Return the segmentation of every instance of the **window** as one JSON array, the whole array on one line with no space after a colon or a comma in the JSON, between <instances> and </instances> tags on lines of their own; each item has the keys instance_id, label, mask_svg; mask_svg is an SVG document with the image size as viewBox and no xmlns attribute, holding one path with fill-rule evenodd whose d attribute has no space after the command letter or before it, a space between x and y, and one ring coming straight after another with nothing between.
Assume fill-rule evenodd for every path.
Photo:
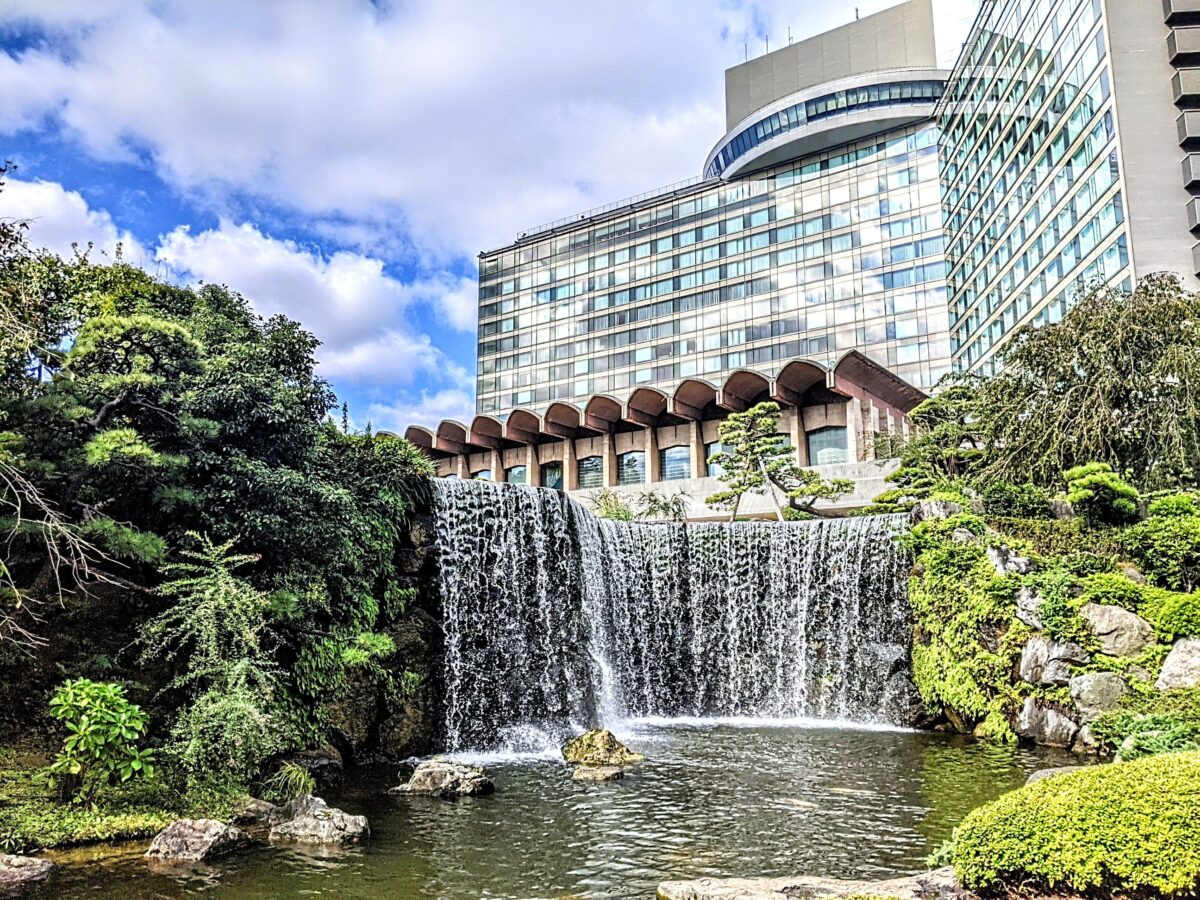
<instances>
[{"instance_id":1,"label":"window","mask_svg":"<svg viewBox=\"0 0 1200 900\"><path fill-rule=\"evenodd\" d=\"M639 450L622 454L618 458L618 468L617 477L619 485L644 484L646 479L645 462L645 454Z\"/></svg>"},{"instance_id":2,"label":"window","mask_svg":"<svg viewBox=\"0 0 1200 900\"><path fill-rule=\"evenodd\" d=\"M597 488L603 486L603 458L598 456L579 459L577 465L579 488Z\"/></svg>"},{"instance_id":3,"label":"window","mask_svg":"<svg viewBox=\"0 0 1200 900\"><path fill-rule=\"evenodd\" d=\"M541 483L543 487L559 490L563 490L564 484L562 463L558 462L553 462L542 465L541 470Z\"/></svg>"},{"instance_id":4,"label":"window","mask_svg":"<svg viewBox=\"0 0 1200 900\"><path fill-rule=\"evenodd\" d=\"M710 460L714 455L724 452L726 448L719 442L714 442L705 445L705 454L707 463L707 475L710 477L720 477L725 473L725 469L718 463L714 463Z\"/></svg>"},{"instance_id":5,"label":"window","mask_svg":"<svg viewBox=\"0 0 1200 900\"><path fill-rule=\"evenodd\" d=\"M492 481L492 473L490 469L486 469L477 472L472 475L473 480L477 480Z\"/></svg>"},{"instance_id":6,"label":"window","mask_svg":"<svg viewBox=\"0 0 1200 900\"><path fill-rule=\"evenodd\" d=\"M526 466L521 465L507 469L505 473L505 479L507 483L514 484L524 485L528 484L528 475Z\"/></svg>"},{"instance_id":7,"label":"window","mask_svg":"<svg viewBox=\"0 0 1200 900\"><path fill-rule=\"evenodd\" d=\"M690 454L690 447L682 446L667 448L660 451L661 463L661 477L663 481L685 480L691 477Z\"/></svg>"},{"instance_id":8,"label":"window","mask_svg":"<svg viewBox=\"0 0 1200 900\"><path fill-rule=\"evenodd\" d=\"M848 462L847 432L845 427L827 427L808 433L807 438L810 465L824 465L844 463Z\"/></svg>"}]
</instances>

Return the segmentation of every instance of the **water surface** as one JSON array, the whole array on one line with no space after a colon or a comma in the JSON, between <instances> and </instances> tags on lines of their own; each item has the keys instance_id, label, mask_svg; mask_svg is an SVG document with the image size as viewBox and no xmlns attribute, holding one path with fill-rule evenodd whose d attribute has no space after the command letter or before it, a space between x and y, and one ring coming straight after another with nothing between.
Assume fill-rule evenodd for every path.
<instances>
[{"instance_id":1,"label":"water surface","mask_svg":"<svg viewBox=\"0 0 1200 900\"><path fill-rule=\"evenodd\" d=\"M494 797L457 801L387 797L382 791L395 780L389 770L348 788L335 805L369 817L374 835L367 846L323 855L276 847L258 849L184 878L151 873L133 848L102 863L67 863L47 896L115 898L204 897L470 898L651 897L662 880L704 877L815 875L880 878L916 871L969 809L1023 783L1030 770L1064 761L1041 750L994 747L940 735L894 730L817 726L810 722L643 721L623 728L623 736L650 759L622 782L598 784L573 783L570 768L550 755L496 756L487 761L498 788Z\"/></svg>"}]
</instances>

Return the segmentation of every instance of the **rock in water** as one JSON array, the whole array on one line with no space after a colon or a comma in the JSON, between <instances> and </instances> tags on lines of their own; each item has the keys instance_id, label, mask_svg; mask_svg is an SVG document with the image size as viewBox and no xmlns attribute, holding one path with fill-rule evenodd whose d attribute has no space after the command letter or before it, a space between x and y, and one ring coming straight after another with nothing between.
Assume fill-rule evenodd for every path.
<instances>
[{"instance_id":1,"label":"rock in water","mask_svg":"<svg viewBox=\"0 0 1200 900\"><path fill-rule=\"evenodd\" d=\"M624 769L618 766L578 766L573 773L573 780L584 782L604 782L618 780L624 777Z\"/></svg>"},{"instance_id":2,"label":"rock in water","mask_svg":"<svg viewBox=\"0 0 1200 900\"><path fill-rule=\"evenodd\" d=\"M1018 734L1040 745L1056 747L1070 747L1079 729L1079 725L1070 718L1051 705L1031 697L1027 698L1019 716L1016 728Z\"/></svg>"},{"instance_id":3,"label":"rock in water","mask_svg":"<svg viewBox=\"0 0 1200 900\"><path fill-rule=\"evenodd\" d=\"M1045 779L1054 778L1072 773L1088 767L1082 766L1063 766L1038 770L1032 773L1027 780L1026 784L1029 785Z\"/></svg>"},{"instance_id":4,"label":"rock in water","mask_svg":"<svg viewBox=\"0 0 1200 900\"><path fill-rule=\"evenodd\" d=\"M249 843L249 837L239 829L213 819L181 819L172 823L155 837L145 855L148 859L170 862L196 862L216 858L241 849Z\"/></svg>"},{"instance_id":5,"label":"rock in water","mask_svg":"<svg viewBox=\"0 0 1200 900\"><path fill-rule=\"evenodd\" d=\"M407 783L392 789L393 793L423 794L444 799L466 796L484 796L494 792L494 784L482 769L436 759L421 762Z\"/></svg>"},{"instance_id":6,"label":"rock in water","mask_svg":"<svg viewBox=\"0 0 1200 900\"><path fill-rule=\"evenodd\" d=\"M248 826L255 825L268 825L280 820L280 809L273 804L267 801L247 796L240 800L233 815L233 824L238 825Z\"/></svg>"},{"instance_id":7,"label":"rock in water","mask_svg":"<svg viewBox=\"0 0 1200 900\"><path fill-rule=\"evenodd\" d=\"M892 900L933 900L966 896L958 885L953 870L948 867L916 875L881 881L846 881L821 877L747 878L722 879L706 878L693 881L665 882L658 885L657 900L794 900L798 898L863 898L874 897Z\"/></svg>"},{"instance_id":8,"label":"rock in water","mask_svg":"<svg viewBox=\"0 0 1200 900\"><path fill-rule=\"evenodd\" d=\"M1150 623L1133 613L1115 606L1089 603L1081 607L1079 613L1100 641L1101 652L1107 655L1121 657L1135 656L1155 642L1155 635Z\"/></svg>"},{"instance_id":9,"label":"rock in water","mask_svg":"<svg viewBox=\"0 0 1200 900\"><path fill-rule=\"evenodd\" d=\"M1121 676L1111 672L1100 672L1081 675L1070 680L1070 691L1082 723L1090 723L1103 713L1117 708L1122 698L1128 691L1128 686Z\"/></svg>"},{"instance_id":10,"label":"rock in water","mask_svg":"<svg viewBox=\"0 0 1200 900\"><path fill-rule=\"evenodd\" d=\"M910 514L910 521L914 526L924 521L945 519L963 512L963 507L959 504L952 501L928 499L919 501L915 504Z\"/></svg>"},{"instance_id":11,"label":"rock in water","mask_svg":"<svg viewBox=\"0 0 1200 900\"><path fill-rule=\"evenodd\" d=\"M1168 690L1180 688L1190 688L1200 686L1200 639L1184 639L1176 643L1165 660L1160 676L1155 685L1158 690Z\"/></svg>"},{"instance_id":12,"label":"rock in water","mask_svg":"<svg viewBox=\"0 0 1200 900\"><path fill-rule=\"evenodd\" d=\"M347 814L340 810L330 807L321 799L310 795L293 801L283 808L287 820L273 826L268 834L272 840L289 840L304 843L342 845L366 839L370 833L366 817Z\"/></svg>"},{"instance_id":13,"label":"rock in water","mask_svg":"<svg viewBox=\"0 0 1200 900\"><path fill-rule=\"evenodd\" d=\"M586 732L569 741L563 748L563 756L569 763L591 766L617 766L640 762L646 758L642 755L632 752L607 729L597 729Z\"/></svg>"},{"instance_id":14,"label":"rock in water","mask_svg":"<svg viewBox=\"0 0 1200 900\"><path fill-rule=\"evenodd\" d=\"M46 880L54 866L49 860L26 856L0 854L0 897L14 896L26 887Z\"/></svg>"}]
</instances>

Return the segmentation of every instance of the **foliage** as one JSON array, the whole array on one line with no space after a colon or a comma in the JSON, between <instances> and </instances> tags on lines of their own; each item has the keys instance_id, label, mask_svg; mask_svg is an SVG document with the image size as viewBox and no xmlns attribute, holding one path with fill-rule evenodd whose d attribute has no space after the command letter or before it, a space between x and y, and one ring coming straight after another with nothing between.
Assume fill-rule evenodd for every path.
<instances>
[{"instance_id":1,"label":"foliage","mask_svg":"<svg viewBox=\"0 0 1200 900\"><path fill-rule=\"evenodd\" d=\"M719 466L722 472L720 478L726 485L726 489L707 498L706 503L716 508L730 510L731 521L735 518L742 499L746 494L766 494L774 497L773 490L778 489L786 499L788 507L803 512L811 511L818 500L833 500L853 490L853 482L842 479L826 480L814 471L800 467L778 430L780 406L773 402L763 402L743 412L732 414L720 424L718 434L723 450L712 456L707 462Z\"/></svg>"},{"instance_id":2,"label":"foliage","mask_svg":"<svg viewBox=\"0 0 1200 900\"><path fill-rule=\"evenodd\" d=\"M1068 487L1067 500L1089 525L1095 526L1128 524L1137 521L1140 496L1138 490L1117 475L1107 463L1089 463L1064 472L1063 477Z\"/></svg>"},{"instance_id":3,"label":"foliage","mask_svg":"<svg viewBox=\"0 0 1200 900\"><path fill-rule=\"evenodd\" d=\"M145 735L149 720L141 708L128 701L122 685L96 682L82 678L62 683L50 701L50 715L64 725L67 732L60 751L44 773L47 782L57 785L60 796L68 797L77 803L90 802L101 789L117 780L127 781L136 776L154 777L154 751L138 747Z\"/></svg>"},{"instance_id":4,"label":"foliage","mask_svg":"<svg viewBox=\"0 0 1200 900\"><path fill-rule=\"evenodd\" d=\"M611 520L628 522L634 520L634 511L626 496L612 489L606 488L593 495L589 501L592 511L597 517Z\"/></svg>"},{"instance_id":5,"label":"foliage","mask_svg":"<svg viewBox=\"0 0 1200 900\"><path fill-rule=\"evenodd\" d=\"M1150 504L1148 518L1122 533L1121 545L1146 576L1160 587L1177 591L1192 591L1200 586L1200 516L1191 497L1186 495L1163 498Z\"/></svg>"},{"instance_id":6,"label":"foliage","mask_svg":"<svg viewBox=\"0 0 1200 900\"><path fill-rule=\"evenodd\" d=\"M871 512L892 512L908 510L919 500L948 489L975 471L985 455L975 423L977 417L976 402L977 380L969 377L943 380L936 395L918 405L909 415L915 429L912 436L899 448L900 466L886 478L894 486L875 499Z\"/></svg>"},{"instance_id":7,"label":"foliage","mask_svg":"<svg viewBox=\"0 0 1200 900\"><path fill-rule=\"evenodd\" d=\"M1006 887L1064 892L1191 894L1200 886L1200 831L1193 826L1200 818L1200 753L1182 753L1096 767L1044 780L1009 793L969 814L957 831L953 856L956 872L967 889L993 891Z\"/></svg>"},{"instance_id":8,"label":"foliage","mask_svg":"<svg viewBox=\"0 0 1200 900\"><path fill-rule=\"evenodd\" d=\"M1053 566L1042 571L1026 576L1022 579L1023 585L1039 594L1043 601L1038 610L1038 616L1047 634L1055 640L1072 642L1085 646L1093 641L1092 633L1078 613L1085 599L1079 595L1079 584L1075 576L1061 566Z\"/></svg>"},{"instance_id":9,"label":"foliage","mask_svg":"<svg viewBox=\"0 0 1200 900\"><path fill-rule=\"evenodd\" d=\"M1103 745L1120 754L1121 759L1126 761L1160 753L1193 751L1200 750L1200 721L1193 721L1168 713L1141 714L1126 710L1106 712L1091 724L1093 733Z\"/></svg>"},{"instance_id":10,"label":"foliage","mask_svg":"<svg viewBox=\"0 0 1200 900\"><path fill-rule=\"evenodd\" d=\"M980 493L985 515L1033 519L1045 518L1049 515L1050 503L1050 493L1034 484L1012 484L1004 482L995 482L984 487Z\"/></svg>"},{"instance_id":11,"label":"foliage","mask_svg":"<svg viewBox=\"0 0 1200 900\"><path fill-rule=\"evenodd\" d=\"M637 499L638 512L636 517L640 519L676 522L685 521L691 501L688 495L682 491L671 494L650 490L640 493Z\"/></svg>"},{"instance_id":12,"label":"foliage","mask_svg":"<svg viewBox=\"0 0 1200 900\"><path fill-rule=\"evenodd\" d=\"M1141 488L1173 487L1195 478L1195 463L1200 454L1200 298L1183 290L1177 276L1156 275L1141 279L1132 294L1100 284L1078 298L1061 322L1020 331L1004 351L1000 373L981 384L978 407L980 428L991 453L981 471L986 481L1031 482L1051 487L1061 471L1092 462L1107 463L1114 471L1130 475Z\"/></svg>"},{"instance_id":13,"label":"foliage","mask_svg":"<svg viewBox=\"0 0 1200 900\"><path fill-rule=\"evenodd\" d=\"M286 803L301 797L313 794L316 788L316 782L311 772L303 766L286 760L273 775L264 782L263 791L264 798L276 803Z\"/></svg>"},{"instance_id":14,"label":"foliage","mask_svg":"<svg viewBox=\"0 0 1200 900\"><path fill-rule=\"evenodd\" d=\"M982 734L1002 740L1013 737L1006 713L1012 703L1010 676L1027 630L1014 620L1016 583L998 574L988 557L982 540L961 541L959 535L968 533L978 538L986 532L984 520L965 512L945 519L923 521L901 540L916 554L916 574L910 582L909 596L916 622L913 662L914 680L927 707L934 712L944 712L963 731L980 725Z\"/></svg>"}]
</instances>

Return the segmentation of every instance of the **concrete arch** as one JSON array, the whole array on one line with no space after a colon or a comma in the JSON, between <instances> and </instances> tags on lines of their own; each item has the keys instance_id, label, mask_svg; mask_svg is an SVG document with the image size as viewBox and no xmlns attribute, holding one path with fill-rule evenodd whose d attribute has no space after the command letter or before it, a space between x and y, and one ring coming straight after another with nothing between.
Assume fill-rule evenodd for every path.
<instances>
[{"instance_id":1,"label":"concrete arch","mask_svg":"<svg viewBox=\"0 0 1200 900\"><path fill-rule=\"evenodd\" d=\"M463 454L469 452L467 428L462 423L452 420L445 420L438 424L435 439L435 449L454 454Z\"/></svg>"},{"instance_id":2,"label":"concrete arch","mask_svg":"<svg viewBox=\"0 0 1200 900\"><path fill-rule=\"evenodd\" d=\"M686 418L698 420L702 417L704 409L708 404L716 402L718 391L717 386L700 379L686 379L676 389L672 398L671 409L673 414Z\"/></svg>"},{"instance_id":3,"label":"concrete arch","mask_svg":"<svg viewBox=\"0 0 1200 900\"><path fill-rule=\"evenodd\" d=\"M717 395L717 403L724 408L736 411L743 411L749 408L758 397L765 393L769 394L771 387L770 381L760 373L744 369L734 371L728 376Z\"/></svg>"},{"instance_id":4,"label":"concrete arch","mask_svg":"<svg viewBox=\"0 0 1200 900\"><path fill-rule=\"evenodd\" d=\"M435 443L435 435L433 431L427 428L413 425L408 427L404 433L404 437L419 449L427 452L433 450Z\"/></svg>"},{"instance_id":5,"label":"concrete arch","mask_svg":"<svg viewBox=\"0 0 1200 900\"><path fill-rule=\"evenodd\" d=\"M582 424L583 418L582 410L572 404L559 401L550 404L545 414L543 429L545 433L565 437L574 437Z\"/></svg>"},{"instance_id":6,"label":"concrete arch","mask_svg":"<svg viewBox=\"0 0 1200 900\"><path fill-rule=\"evenodd\" d=\"M869 394L885 405L895 408L898 412L906 414L926 399L928 395L858 350L851 350L841 356L832 369L832 386L834 390L847 396L860 397Z\"/></svg>"},{"instance_id":7,"label":"concrete arch","mask_svg":"<svg viewBox=\"0 0 1200 900\"><path fill-rule=\"evenodd\" d=\"M657 424L659 417L669 410L670 399L666 393L656 388L643 386L633 391L626 405L625 417L626 421L641 425L649 426Z\"/></svg>"},{"instance_id":8,"label":"concrete arch","mask_svg":"<svg viewBox=\"0 0 1200 900\"><path fill-rule=\"evenodd\" d=\"M517 409L509 414L504 431L504 436L508 439L519 443L530 444L537 443L538 438L542 431L542 423L540 418L530 411L523 409Z\"/></svg>"},{"instance_id":9,"label":"concrete arch","mask_svg":"<svg viewBox=\"0 0 1200 900\"><path fill-rule=\"evenodd\" d=\"M584 424L594 430L609 432L615 430L616 426L622 419L622 404L614 398L607 395L595 395L589 401L584 411Z\"/></svg>"},{"instance_id":10,"label":"concrete arch","mask_svg":"<svg viewBox=\"0 0 1200 900\"><path fill-rule=\"evenodd\" d=\"M472 421L468 435L468 442L474 445L486 447L492 449L501 449L504 435L504 425L497 417L486 415L479 415Z\"/></svg>"},{"instance_id":11,"label":"concrete arch","mask_svg":"<svg viewBox=\"0 0 1200 900\"><path fill-rule=\"evenodd\" d=\"M771 395L775 401L796 406L800 405L803 394L813 386L827 384L829 372L823 365L807 360L797 359L791 361L781 368L773 381Z\"/></svg>"}]
</instances>

